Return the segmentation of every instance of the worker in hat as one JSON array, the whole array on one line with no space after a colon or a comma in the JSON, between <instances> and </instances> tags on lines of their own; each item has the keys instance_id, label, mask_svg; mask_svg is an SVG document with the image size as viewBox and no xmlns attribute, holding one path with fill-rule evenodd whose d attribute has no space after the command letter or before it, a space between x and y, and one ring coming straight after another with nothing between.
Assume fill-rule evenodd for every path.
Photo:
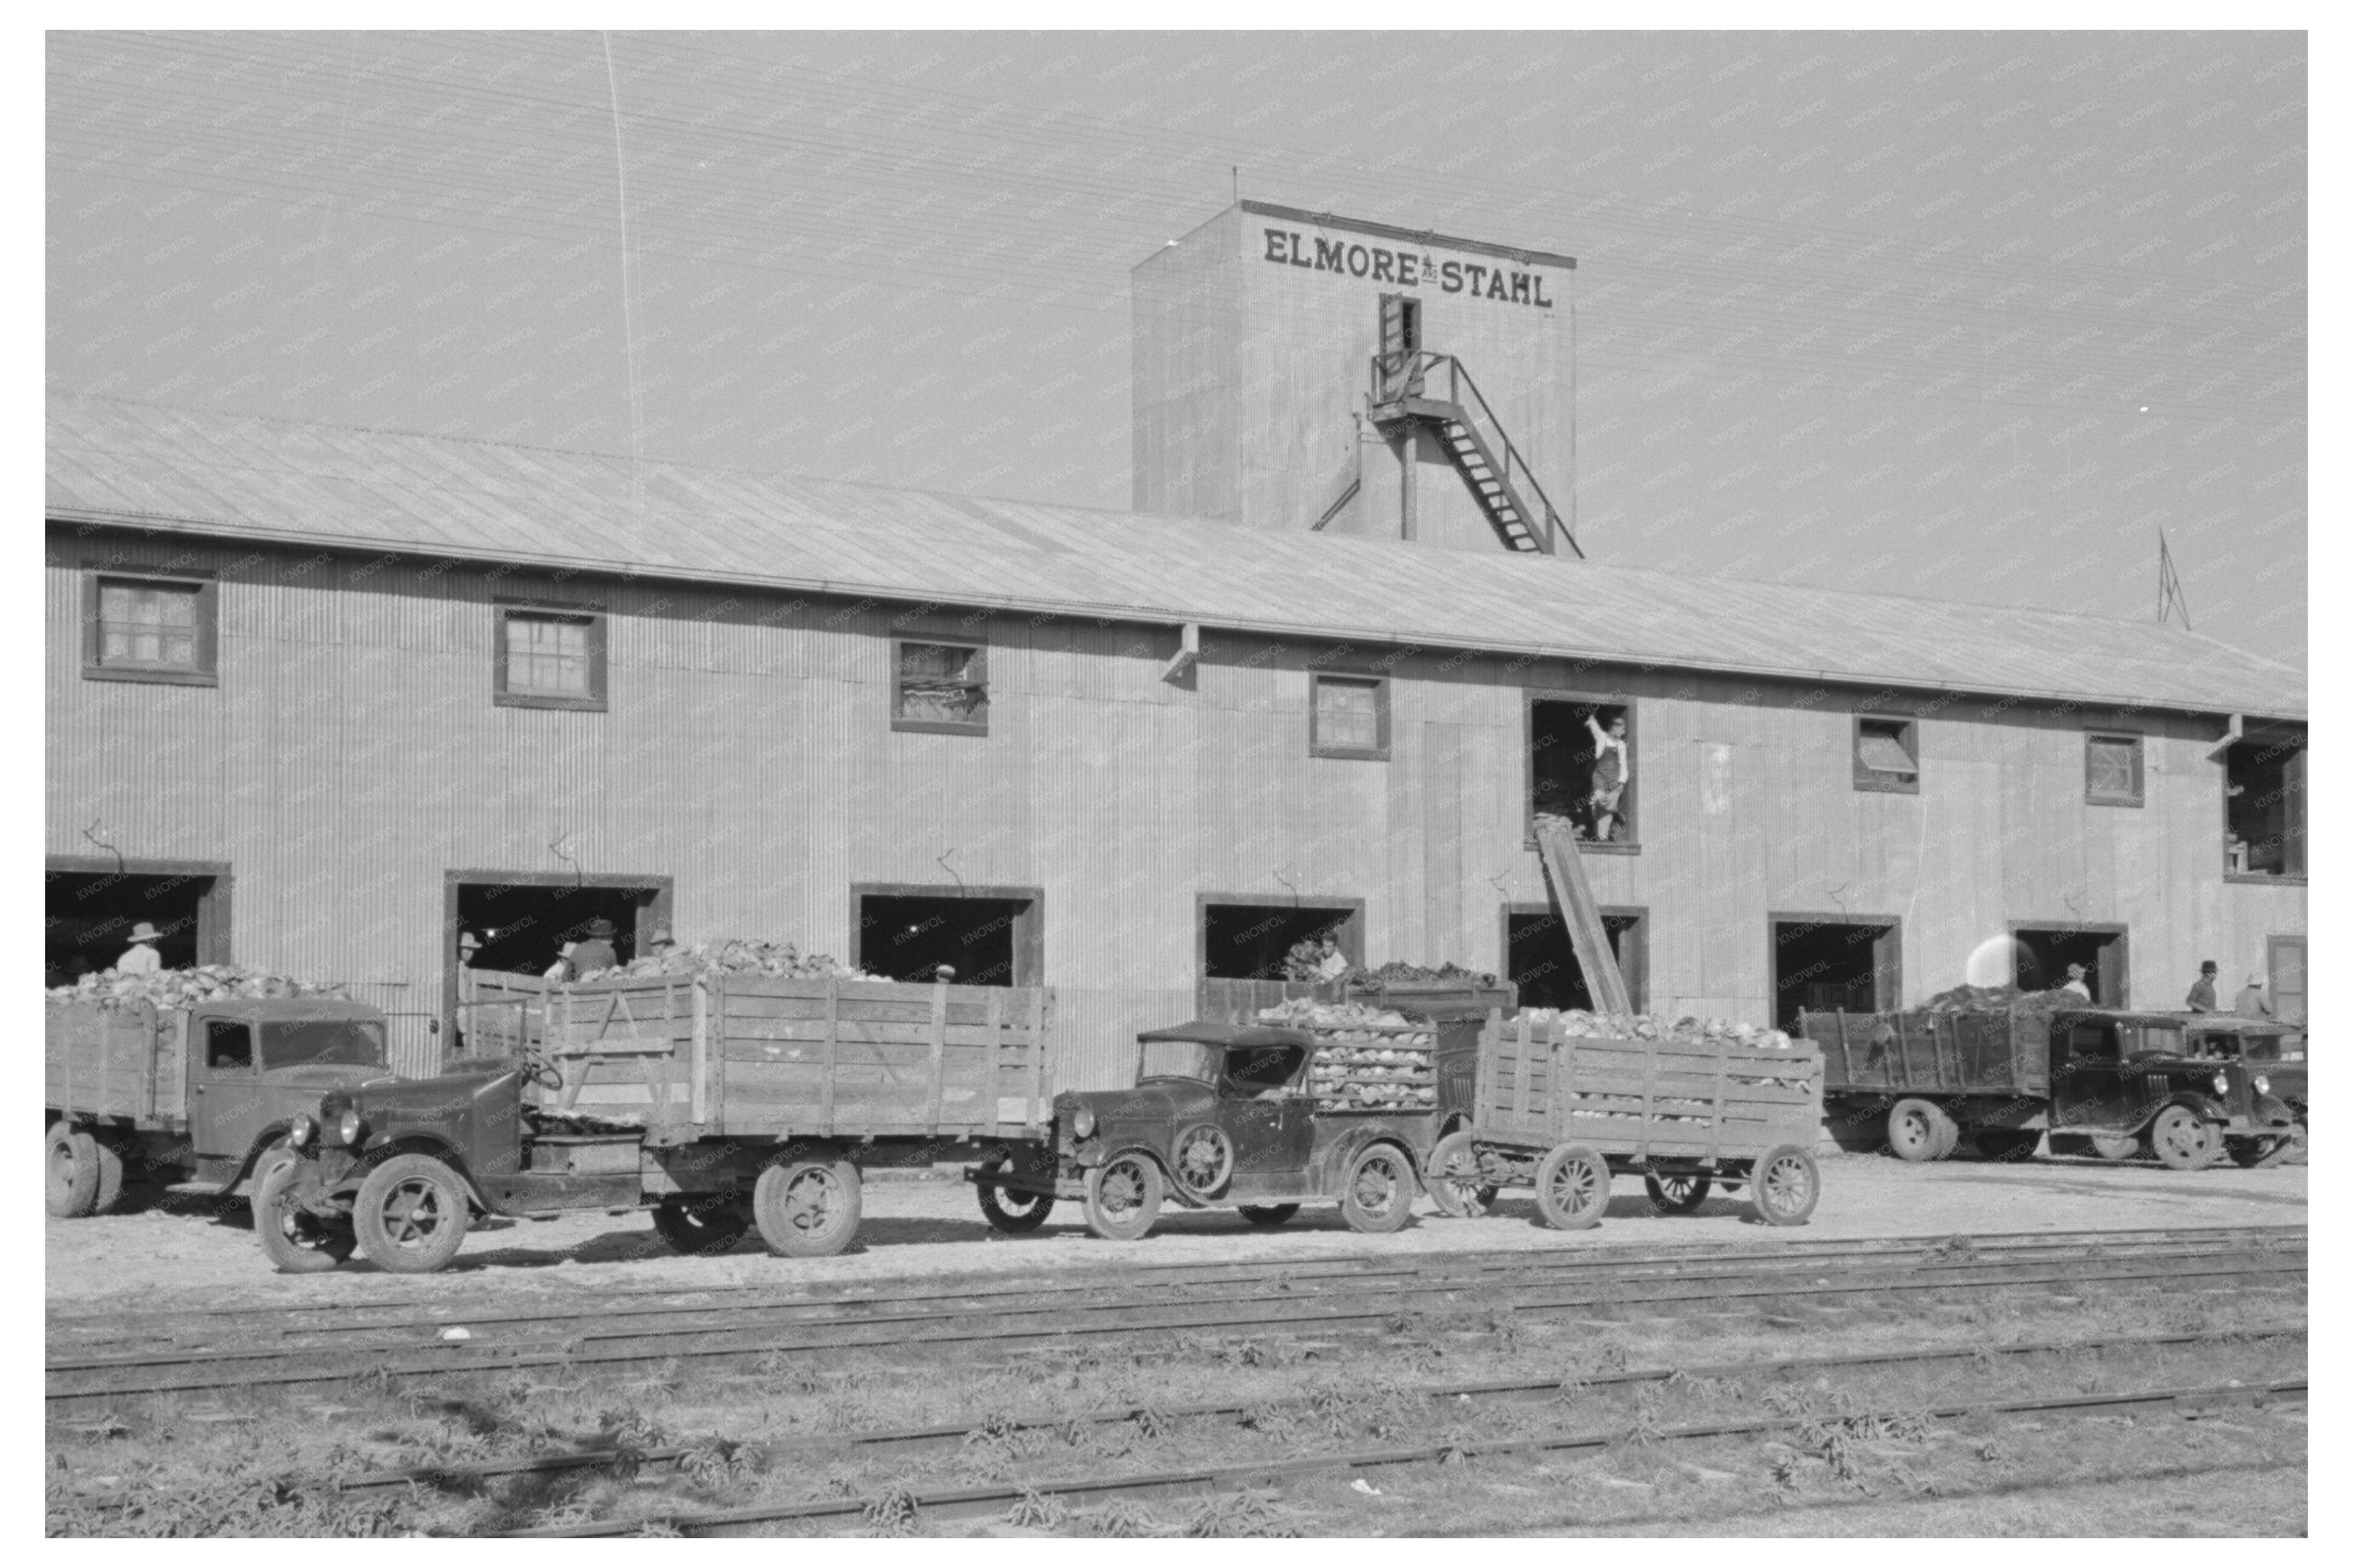
<instances>
[{"instance_id":1,"label":"worker in hat","mask_svg":"<svg viewBox=\"0 0 2353 1568\"><path fill-rule=\"evenodd\" d=\"M2187 996L2187 1009L2195 1013L2213 1014L2220 1010L2216 989L2219 964L2210 959L2202 963L2199 975Z\"/></svg>"},{"instance_id":2,"label":"worker in hat","mask_svg":"<svg viewBox=\"0 0 2353 1568\"><path fill-rule=\"evenodd\" d=\"M561 946L558 956L544 973L544 979L559 982L567 982L579 978L581 971L575 961L580 942L565 942Z\"/></svg>"},{"instance_id":3,"label":"worker in hat","mask_svg":"<svg viewBox=\"0 0 2353 1568\"><path fill-rule=\"evenodd\" d=\"M2067 966L2067 979L2060 989L2078 995L2087 1001L2092 1000L2092 994L2087 983L2087 971L2084 965L2078 963L2072 963Z\"/></svg>"},{"instance_id":4,"label":"worker in hat","mask_svg":"<svg viewBox=\"0 0 2353 1568\"><path fill-rule=\"evenodd\" d=\"M2237 996L2235 1008L2236 1016L2245 1018L2268 1018L2274 1016L2273 1009L2263 994L2264 977L2260 972L2249 974L2245 984Z\"/></svg>"},{"instance_id":5,"label":"worker in hat","mask_svg":"<svg viewBox=\"0 0 2353 1568\"><path fill-rule=\"evenodd\" d=\"M586 928L586 939L579 942L571 956L576 975L583 976L599 970L617 967L620 962L611 940L617 929L609 920L600 917L590 920Z\"/></svg>"},{"instance_id":6,"label":"worker in hat","mask_svg":"<svg viewBox=\"0 0 2353 1568\"><path fill-rule=\"evenodd\" d=\"M151 974L160 973L164 967L158 948L161 934L152 923L142 921L135 924L130 937L131 946L115 961L114 972L124 974Z\"/></svg>"},{"instance_id":7,"label":"worker in hat","mask_svg":"<svg viewBox=\"0 0 2353 1568\"><path fill-rule=\"evenodd\" d=\"M461 932L458 944L460 967L472 967L482 944L473 932L467 931Z\"/></svg>"}]
</instances>

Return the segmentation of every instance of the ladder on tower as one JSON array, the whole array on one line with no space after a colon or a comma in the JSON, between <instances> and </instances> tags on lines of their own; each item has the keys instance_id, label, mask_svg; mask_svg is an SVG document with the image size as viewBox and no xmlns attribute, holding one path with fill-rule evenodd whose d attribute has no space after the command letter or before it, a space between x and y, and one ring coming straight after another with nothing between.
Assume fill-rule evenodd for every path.
<instances>
[{"instance_id":1,"label":"ladder on tower","mask_svg":"<svg viewBox=\"0 0 2353 1568\"><path fill-rule=\"evenodd\" d=\"M1634 1009L1606 928L1583 872L1581 858L1567 824L1556 821L1539 821L1536 829L1537 842L1549 877L1556 906L1562 913L1596 1013L1617 1016L1630 1015Z\"/></svg>"}]
</instances>

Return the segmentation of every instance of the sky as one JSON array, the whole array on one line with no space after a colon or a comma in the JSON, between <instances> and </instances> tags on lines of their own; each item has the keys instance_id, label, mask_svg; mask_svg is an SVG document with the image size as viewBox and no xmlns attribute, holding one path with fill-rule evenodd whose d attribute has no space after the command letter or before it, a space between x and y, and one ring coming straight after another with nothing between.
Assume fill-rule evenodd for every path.
<instances>
[{"instance_id":1,"label":"sky","mask_svg":"<svg viewBox=\"0 0 2353 1568\"><path fill-rule=\"evenodd\" d=\"M1241 196L1577 256L1578 454L1570 476L1588 556L1619 563L2147 619L2157 613L2161 530L2197 630L2301 668L2306 637L2306 46L2303 35L1738 34L56 34L47 36L47 384L58 391L1122 510L1130 505L1129 269Z\"/></svg>"}]
</instances>

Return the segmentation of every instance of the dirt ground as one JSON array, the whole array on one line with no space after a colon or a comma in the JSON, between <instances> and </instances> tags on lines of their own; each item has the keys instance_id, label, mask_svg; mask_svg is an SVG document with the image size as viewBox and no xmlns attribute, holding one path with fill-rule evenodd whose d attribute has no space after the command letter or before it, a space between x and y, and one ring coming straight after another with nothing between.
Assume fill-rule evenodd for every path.
<instances>
[{"instance_id":1,"label":"dirt ground","mask_svg":"<svg viewBox=\"0 0 2353 1568\"><path fill-rule=\"evenodd\" d=\"M91 1219L46 1222L45 1294L53 1311L81 1303L106 1309L522 1296L868 1279L1029 1269L1477 1250L1570 1250L1611 1245L1718 1242L1745 1247L1805 1238L2305 1224L2307 1168L2246 1171L2226 1165L2194 1173L2069 1160L1908 1165L1874 1154L1823 1158L1823 1198L1810 1226L1785 1231L1755 1222L1744 1199L1712 1198L1694 1216L1655 1217L1638 1184L1620 1182L1603 1225L1578 1234L1545 1227L1525 1194L1506 1194L1493 1215L1473 1221L1444 1218L1425 1198L1408 1229L1385 1237L1348 1231L1331 1205L1310 1207L1280 1229L1254 1229L1229 1211L1169 1212L1145 1240L1113 1244L1087 1234L1077 1204L1062 1204L1041 1230L1018 1238L996 1235L980 1217L971 1189L950 1173L877 1175L866 1184L863 1232L850 1252L832 1259L791 1261L768 1257L754 1238L723 1258L679 1258L658 1239L646 1215L576 1214L548 1222L495 1222L477 1228L449 1272L431 1277L388 1276L358 1260L330 1275L292 1278L270 1272L253 1238L245 1206L176 1204Z\"/></svg>"}]
</instances>

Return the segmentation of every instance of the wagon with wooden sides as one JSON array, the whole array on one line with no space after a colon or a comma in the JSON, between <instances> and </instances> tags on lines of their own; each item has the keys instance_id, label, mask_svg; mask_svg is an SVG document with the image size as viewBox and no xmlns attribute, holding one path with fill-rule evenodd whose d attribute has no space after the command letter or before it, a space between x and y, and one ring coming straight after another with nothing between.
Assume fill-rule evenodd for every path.
<instances>
[{"instance_id":1,"label":"wagon with wooden sides","mask_svg":"<svg viewBox=\"0 0 2353 1568\"><path fill-rule=\"evenodd\" d=\"M258 1197L257 1227L272 1259L290 1271L332 1268L356 1248L389 1270L423 1273L448 1264L476 1214L542 1218L578 1209L651 1209L657 1231L679 1251L724 1251L752 1231L777 1256L826 1256L849 1247L860 1226L864 1168L927 1165L961 1151L1038 1140L1046 1132L1050 991L744 973L607 978L560 985L530 976L471 972L461 1006L468 1051L434 1079L377 1081L331 1092L294 1125L291 1173Z\"/></svg>"},{"instance_id":2,"label":"wagon with wooden sides","mask_svg":"<svg viewBox=\"0 0 2353 1568\"><path fill-rule=\"evenodd\" d=\"M1480 1035L1470 1124L1449 1133L1430 1152L1430 1188L1443 1208L1459 1215L1482 1213L1504 1187L1532 1187L1542 1217L1559 1229L1584 1229L1599 1222L1609 1204L1613 1176L1641 1176L1653 1207L1662 1214L1692 1213L1716 1186L1748 1188L1757 1217L1778 1226L1804 1224L1819 1198L1820 1176L1811 1151L1820 1114L1821 1059L1818 1048L1801 1039L1786 1049L1724 1036L1704 1038L1620 1037L1572 1033L1558 1020L1504 1019L1495 1013Z\"/></svg>"}]
</instances>

